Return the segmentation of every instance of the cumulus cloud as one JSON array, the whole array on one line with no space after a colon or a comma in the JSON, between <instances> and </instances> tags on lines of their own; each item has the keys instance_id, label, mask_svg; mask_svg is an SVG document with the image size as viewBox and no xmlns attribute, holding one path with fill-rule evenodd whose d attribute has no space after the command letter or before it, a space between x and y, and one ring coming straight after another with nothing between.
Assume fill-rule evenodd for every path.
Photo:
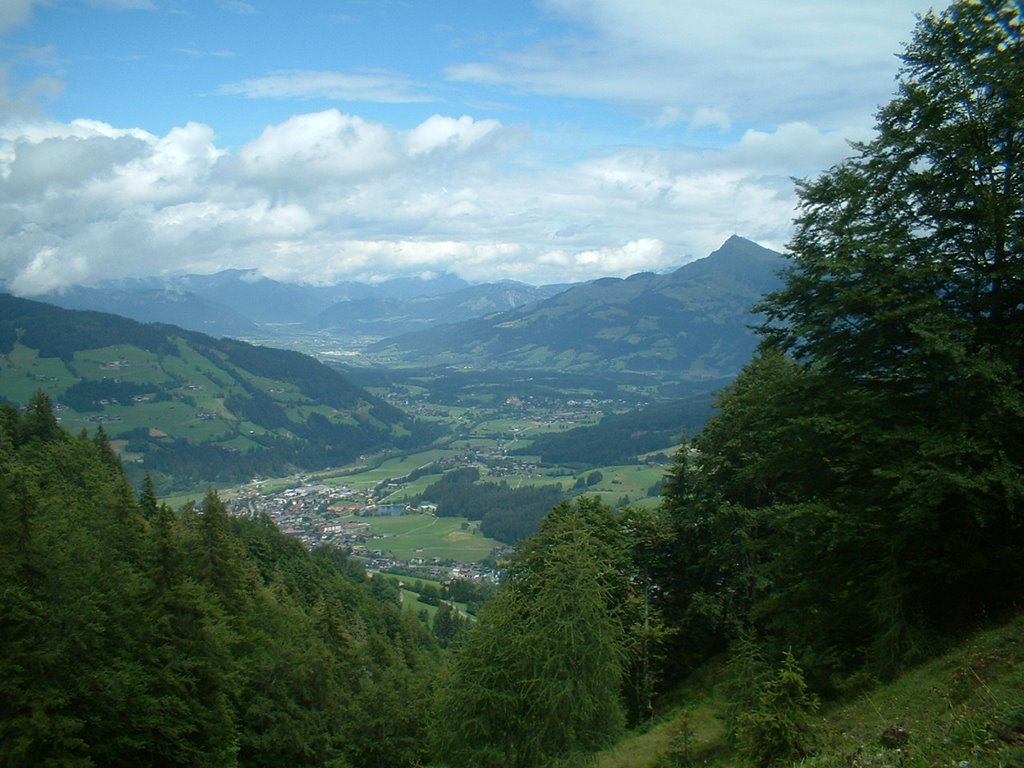
<instances>
[{"instance_id":1,"label":"cumulus cloud","mask_svg":"<svg viewBox=\"0 0 1024 768\"><path fill-rule=\"evenodd\" d=\"M340 181L387 171L398 163L398 146L393 132L382 125L369 123L361 118L344 114L336 109L323 112L296 116L281 124L267 127L258 138L241 149L239 155L244 173L248 176L301 186L326 181Z\"/></svg>"},{"instance_id":2,"label":"cumulus cloud","mask_svg":"<svg viewBox=\"0 0 1024 768\"><path fill-rule=\"evenodd\" d=\"M167 110L152 110L151 131L94 120L60 122L42 117L65 76L75 91L62 108L104 109L102 77L89 88L82 83L108 68L73 65L114 59L91 54L88 62L61 38L49 45L26 25L38 0L0 0L0 33L10 29L9 64L0 64L0 281L25 295L115 277L252 268L272 278L327 284L342 279L372 280L446 270L475 281L513 278L535 283L570 281L673 267L708 254L735 232L781 250L788 240L795 203L792 177L812 176L850 154L847 140L868 139L875 109L890 98L899 49L923 0L773 0L744 4L678 0L540 0L509 15L519 27L480 25L487 41L456 19L442 19L423 35L430 47L364 58L445 73L448 82L430 82L393 69L360 69L350 54L380 43L370 4L342 15L316 17L315 24L345 21L345 34L368 35L356 45L299 56L309 67L262 70L243 36L166 37L164 14L180 9L150 0L84 0L109 10L154 9L131 18L151 35L131 36L132 53L155 39L188 88L174 90L180 123L168 130ZM209 20L273 32L274 14L248 0L220 0L208 6ZM422 16L395 14L394 35L421 23ZM291 65L284 45L274 61Z\"/></svg>"},{"instance_id":3,"label":"cumulus cloud","mask_svg":"<svg viewBox=\"0 0 1024 768\"><path fill-rule=\"evenodd\" d=\"M669 265L663 261L664 243L656 238L645 238L626 243L622 245L575 252L560 250L547 251L540 254L537 259L538 264L554 267L557 275L576 274L580 280L594 274L615 275L626 275L647 270L660 269Z\"/></svg>"},{"instance_id":4,"label":"cumulus cloud","mask_svg":"<svg viewBox=\"0 0 1024 768\"><path fill-rule=\"evenodd\" d=\"M17 294L35 295L67 287L77 278L87 277L88 269L81 258L67 258L65 254L60 254L55 247L43 247L34 253L21 270L11 281L10 288Z\"/></svg>"},{"instance_id":5,"label":"cumulus cloud","mask_svg":"<svg viewBox=\"0 0 1024 768\"><path fill-rule=\"evenodd\" d=\"M135 204L189 200L203 194L209 173L223 152L214 146L212 128L198 123L189 123L184 127L172 129L166 136L149 142L144 154L114 168L108 179L98 180L91 190L93 194L129 204Z\"/></svg>"},{"instance_id":6,"label":"cumulus cloud","mask_svg":"<svg viewBox=\"0 0 1024 768\"><path fill-rule=\"evenodd\" d=\"M408 133L405 141L408 153L413 156L422 155L444 147L453 147L459 149L469 148L497 130L501 126L497 120L487 120L475 121L472 117L464 115L458 119L438 115L434 115Z\"/></svg>"},{"instance_id":7,"label":"cumulus cloud","mask_svg":"<svg viewBox=\"0 0 1024 768\"><path fill-rule=\"evenodd\" d=\"M627 147L559 167L532 163L526 135L494 120L434 115L406 132L335 110L293 116L272 126L235 152L219 148L211 126L192 122L159 136L94 121L20 123L0 127L0 276L11 290L28 295L114 277L251 268L277 279L325 284L344 279L372 280L446 269L474 281L512 278L534 283L562 282L670 268L707 254L735 232L779 248L787 241L795 201L789 175L794 167L827 166L847 154L840 136L797 122L772 131L749 131L726 149Z\"/></svg>"}]
</instances>

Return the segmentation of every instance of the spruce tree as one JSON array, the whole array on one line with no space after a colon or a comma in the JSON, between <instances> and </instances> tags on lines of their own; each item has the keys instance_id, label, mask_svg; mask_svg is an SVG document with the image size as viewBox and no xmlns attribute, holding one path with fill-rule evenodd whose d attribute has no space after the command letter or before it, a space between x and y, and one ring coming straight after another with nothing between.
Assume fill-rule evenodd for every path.
<instances>
[{"instance_id":1,"label":"spruce tree","mask_svg":"<svg viewBox=\"0 0 1024 768\"><path fill-rule=\"evenodd\" d=\"M897 96L879 112L876 139L854 146L856 154L819 178L799 185L801 209L785 286L764 300L766 345L786 351L804 366L823 394L805 404L845 449L830 463L833 505L857 521L838 533L858 548L870 583L902 598L900 604L872 599L877 636L905 637L907 632L894 632L893 621L958 622L1012 601L1024 585L1017 558L1024 541L1024 522L1017 511L1024 498L1024 197L1024 7L1018 0L959 0L943 12L924 15L903 55Z\"/></svg>"},{"instance_id":2,"label":"spruce tree","mask_svg":"<svg viewBox=\"0 0 1024 768\"><path fill-rule=\"evenodd\" d=\"M450 680L441 689L437 713L436 732L440 755L460 765L520 768L553 763L557 760L589 753L613 741L625 722L620 690L624 666L625 631L615 609L617 562L600 534L611 512L586 499L576 506L561 505L551 512L538 535L528 542L515 561L509 583L482 609L479 620L455 653Z\"/></svg>"}]
</instances>

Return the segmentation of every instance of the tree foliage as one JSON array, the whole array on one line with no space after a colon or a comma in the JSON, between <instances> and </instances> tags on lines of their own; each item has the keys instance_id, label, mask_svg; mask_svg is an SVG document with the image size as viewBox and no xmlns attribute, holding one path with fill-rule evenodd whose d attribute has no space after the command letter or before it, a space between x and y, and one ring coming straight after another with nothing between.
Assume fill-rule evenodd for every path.
<instances>
[{"instance_id":1,"label":"tree foliage","mask_svg":"<svg viewBox=\"0 0 1024 768\"><path fill-rule=\"evenodd\" d=\"M543 518L562 498L561 487L551 485L512 487L506 481L494 482L479 482L480 474L478 469L470 467L451 471L425 489L421 498L437 504L437 516L457 516L481 521L481 532L486 536L511 544L536 533Z\"/></svg>"},{"instance_id":2,"label":"tree foliage","mask_svg":"<svg viewBox=\"0 0 1024 768\"><path fill-rule=\"evenodd\" d=\"M760 352L719 400L720 410L694 442L695 452L680 458L666 487L666 511L673 522L677 568L666 581L666 600L701 658L725 646L738 627L752 622L778 648L792 646L816 683L864 661L889 673L925 649L923 639L936 630L952 629L1019 601L1024 575L1017 562L1024 540L1024 261L1024 43L1020 0L960 0L941 13L923 15L905 52L896 97L879 111L876 138L853 146L853 156L817 178L797 184L801 205L783 287L767 295L758 308L766 316Z\"/></svg>"},{"instance_id":3,"label":"tree foliage","mask_svg":"<svg viewBox=\"0 0 1024 768\"><path fill-rule=\"evenodd\" d=\"M769 768L774 765L790 765L813 752L815 737L811 717L820 704L809 691L801 669L791 652L787 651L779 668L773 676L756 688L756 705L741 713L738 720L738 733L743 750L757 768Z\"/></svg>"},{"instance_id":4,"label":"tree foliage","mask_svg":"<svg viewBox=\"0 0 1024 768\"><path fill-rule=\"evenodd\" d=\"M200 506L174 511L158 502L149 483L137 503L104 435L72 437L58 427L46 396L37 395L23 414L5 406L0 417L0 684L0 762L6 765L395 766L420 764L425 755L425 717L407 702L424 698L436 664L436 645L425 628L372 597L337 554L314 556L267 521L232 519L212 491Z\"/></svg>"},{"instance_id":5,"label":"tree foliage","mask_svg":"<svg viewBox=\"0 0 1024 768\"><path fill-rule=\"evenodd\" d=\"M588 499L574 505L564 503L552 511L537 536L529 540L516 558L508 584L481 610L480 619L456 651L449 679L441 688L438 706L442 724L437 734L439 749L446 759L465 766L536 766L595 750L613 740L625 721L619 686L625 665L624 651L626 634L617 599L628 588L621 567L622 557L606 534L613 526L611 511Z\"/></svg>"}]
</instances>

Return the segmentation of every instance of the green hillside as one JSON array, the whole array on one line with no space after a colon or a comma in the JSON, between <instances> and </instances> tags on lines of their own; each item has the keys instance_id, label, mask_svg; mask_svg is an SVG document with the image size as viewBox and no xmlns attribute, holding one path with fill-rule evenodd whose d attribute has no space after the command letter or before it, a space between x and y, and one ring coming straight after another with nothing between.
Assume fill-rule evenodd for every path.
<instances>
[{"instance_id":1,"label":"green hillside","mask_svg":"<svg viewBox=\"0 0 1024 768\"><path fill-rule=\"evenodd\" d=\"M704 381L733 376L749 358L757 343L750 327L758 321L751 308L763 294L779 285L777 273L784 264L781 255L735 235L713 254L665 275L642 273L625 279L607 278L574 287L545 300L489 316L390 339L370 347L380 359L405 364L422 364L428 360L452 364L527 370L554 369L562 371L632 374L653 382Z\"/></svg>"},{"instance_id":2,"label":"green hillside","mask_svg":"<svg viewBox=\"0 0 1024 768\"><path fill-rule=\"evenodd\" d=\"M940 655L891 682L877 685L865 680L868 688L855 696L824 706L813 720L810 736L816 753L799 764L807 768L881 768L885 766L970 766L974 768L1009 768L1024 763L1024 614L968 637ZM710 664L675 692L677 703L650 725L640 728L597 757L594 768L668 768L692 765L726 768L749 766L749 759L727 733L728 704L722 694L731 683L725 666L717 662Z\"/></svg>"},{"instance_id":3,"label":"green hillside","mask_svg":"<svg viewBox=\"0 0 1024 768\"><path fill-rule=\"evenodd\" d=\"M103 427L134 477L151 473L164 491L203 483L240 481L256 475L278 474L347 463L363 454L393 447L416 447L436 437L436 427L426 426L350 382L343 374L299 353L250 345L161 325L144 325L118 316L95 312L65 310L0 294L0 398L21 406L39 389L52 399L62 426L72 432Z\"/></svg>"}]
</instances>

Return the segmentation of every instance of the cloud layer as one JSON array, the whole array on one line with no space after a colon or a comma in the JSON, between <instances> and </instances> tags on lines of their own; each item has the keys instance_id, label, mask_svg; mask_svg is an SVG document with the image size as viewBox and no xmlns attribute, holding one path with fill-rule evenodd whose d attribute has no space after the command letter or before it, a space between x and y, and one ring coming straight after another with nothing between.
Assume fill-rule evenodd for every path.
<instances>
[{"instance_id":1,"label":"cloud layer","mask_svg":"<svg viewBox=\"0 0 1024 768\"><path fill-rule=\"evenodd\" d=\"M534 167L517 159L531 139L524 129L490 120L434 115L407 132L333 110L298 115L267 129L235 153L217 147L212 127L191 122L161 137L91 121L8 126L0 130L0 217L5 235L0 254L4 277L15 292L28 295L105 278L255 266L278 279L324 283L448 269L472 280L512 278L533 282L559 282L669 267L709 253L731 231L780 247L786 239L794 201L788 171L796 165L826 163L845 152L844 138L798 123L771 132L749 132L732 148L709 150L629 148L570 165Z\"/></svg>"},{"instance_id":2,"label":"cloud layer","mask_svg":"<svg viewBox=\"0 0 1024 768\"><path fill-rule=\"evenodd\" d=\"M351 28L333 49L309 44L304 56L267 58L244 47L262 22L267 35L277 31L266 7L234 1L209 6L229 16L232 39L204 38L197 31L168 40L159 61L151 52L131 62L142 72L192 73L198 84L151 103L174 118L159 129L103 119L114 103L97 101L87 120L46 117L68 78L69 98L91 87L74 73L117 59L117 69L95 69L98 84L107 71L124 78L126 51L83 52L76 59L58 48L11 41L0 69L0 279L14 292L29 295L109 278L254 267L277 279L321 283L448 270L475 281L511 278L540 284L667 269L708 254L734 232L779 249L788 241L795 202L792 178L816 174L848 154L848 140L867 137L874 111L891 93L900 41L910 36L916 0L766 0L758 5L687 0L543 0L525 16L471 29L466 18L395 21L410 28L401 44L357 37L381 26L349 17L325 33L331 40ZM80 12L132 20L139 34L163 34L188 15L154 0L93 0ZM61 19L62 5L13 0L0 9L0 34L31 28L36 17ZM321 61L312 53L358 51L361 61ZM96 85L94 98L114 99L117 89ZM239 123L248 127L244 137L220 135ZM325 26L324 17L311 13L300 21Z\"/></svg>"}]
</instances>

